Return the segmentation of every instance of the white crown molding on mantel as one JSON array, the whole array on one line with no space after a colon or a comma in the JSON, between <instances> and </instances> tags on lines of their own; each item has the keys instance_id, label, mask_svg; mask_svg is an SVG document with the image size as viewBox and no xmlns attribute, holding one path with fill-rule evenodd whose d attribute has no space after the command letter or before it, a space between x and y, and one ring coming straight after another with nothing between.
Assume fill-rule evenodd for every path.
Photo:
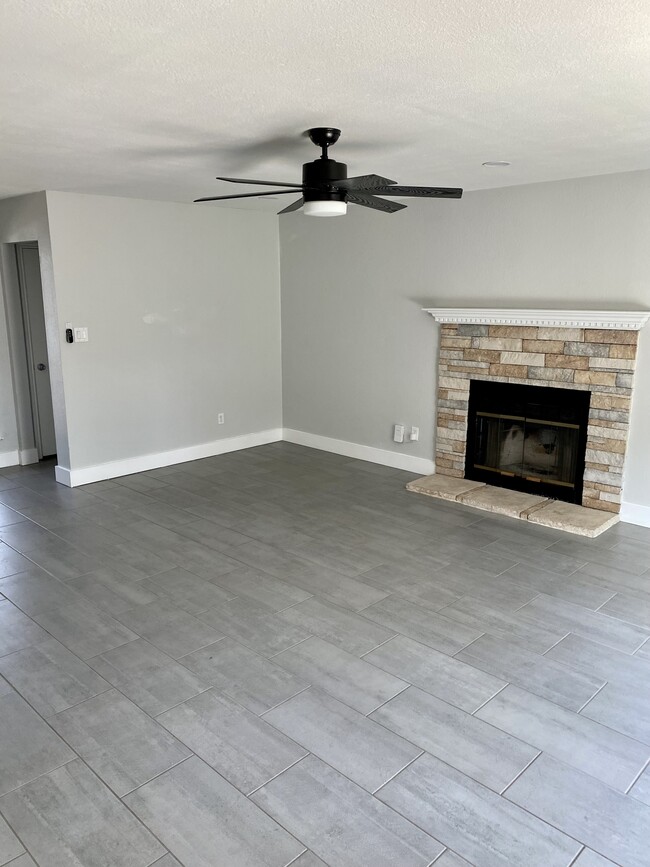
<instances>
[{"instance_id":1,"label":"white crown molding on mantel","mask_svg":"<svg viewBox=\"0 0 650 867\"><path fill-rule=\"evenodd\" d=\"M473 308L421 308L439 323L535 326L561 328L580 328L630 330L637 331L644 327L650 317L650 311L612 311L590 310L567 310L561 311L533 309Z\"/></svg>"}]
</instances>

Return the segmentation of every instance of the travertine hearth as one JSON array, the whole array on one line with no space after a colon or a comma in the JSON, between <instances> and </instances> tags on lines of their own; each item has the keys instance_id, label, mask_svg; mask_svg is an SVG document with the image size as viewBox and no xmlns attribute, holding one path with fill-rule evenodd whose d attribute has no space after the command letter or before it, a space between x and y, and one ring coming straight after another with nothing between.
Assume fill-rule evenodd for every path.
<instances>
[{"instance_id":1,"label":"travertine hearth","mask_svg":"<svg viewBox=\"0 0 650 867\"><path fill-rule=\"evenodd\" d=\"M543 385L591 391L582 502L584 506L614 513L620 510L623 470L628 434L638 332L649 316L643 313L597 314L555 314L548 311L511 311L507 317L496 312L427 310L442 324L440 340L435 461L437 474L460 478L464 477L470 380L487 380L538 386Z\"/></svg>"},{"instance_id":2,"label":"travertine hearth","mask_svg":"<svg viewBox=\"0 0 650 867\"><path fill-rule=\"evenodd\" d=\"M593 538L598 536L618 521L618 515L569 503L560 502L524 493L435 473L408 483L407 490L439 499L450 500L482 510Z\"/></svg>"}]
</instances>

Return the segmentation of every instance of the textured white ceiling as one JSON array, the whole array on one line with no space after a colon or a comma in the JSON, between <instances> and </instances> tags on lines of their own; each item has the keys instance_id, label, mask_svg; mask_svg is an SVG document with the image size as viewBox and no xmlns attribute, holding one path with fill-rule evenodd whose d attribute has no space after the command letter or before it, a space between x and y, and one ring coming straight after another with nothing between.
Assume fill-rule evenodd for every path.
<instances>
[{"instance_id":1,"label":"textured white ceiling","mask_svg":"<svg viewBox=\"0 0 650 867\"><path fill-rule=\"evenodd\" d=\"M0 6L0 111L4 120L0 146L0 196L50 189L184 201L238 190L213 179L219 174L299 182L301 164L319 153L301 134L310 125L340 126L344 134L331 155L348 164L350 174L380 173L405 184L437 184L477 189L650 167L650 0L290 0L4 0ZM294 199L283 195L276 201L253 200L249 206L275 210ZM511 160L510 169L483 169L484 160Z\"/></svg>"}]
</instances>

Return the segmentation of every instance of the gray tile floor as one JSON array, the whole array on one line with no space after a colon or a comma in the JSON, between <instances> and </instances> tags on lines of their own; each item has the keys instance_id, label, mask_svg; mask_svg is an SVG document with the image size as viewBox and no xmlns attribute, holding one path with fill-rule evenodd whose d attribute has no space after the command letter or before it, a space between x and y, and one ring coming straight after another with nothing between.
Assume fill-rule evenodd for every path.
<instances>
[{"instance_id":1,"label":"gray tile floor","mask_svg":"<svg viewBox=\"0 0 650 867\"><path fill-rule=\"evenodd\" d=\"M52 464L0 470L0 865L55 867L319 867L406 867L410 865L558 867L650 866L650 529L621 524L591 541L405 492L408 473L282 443L69 490L53 482Z\"/></svg>"}]
</instances>

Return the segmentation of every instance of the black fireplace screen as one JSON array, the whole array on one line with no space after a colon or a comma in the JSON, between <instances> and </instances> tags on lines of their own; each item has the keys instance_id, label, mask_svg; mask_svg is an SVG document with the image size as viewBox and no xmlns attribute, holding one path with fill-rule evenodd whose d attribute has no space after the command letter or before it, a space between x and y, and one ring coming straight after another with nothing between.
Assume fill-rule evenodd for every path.
<instances>
[{"instance_id":1,"label":"black fireplace screen","mask_svg":"<svg viewBox=\"0 0 650 867\"><path fill-rule=\"evenodd\" d=\"M470 391L465 477L472 479L577 503L581 502L590 394L585 391L471 380Z\"/></svg>"}]
</instances>

